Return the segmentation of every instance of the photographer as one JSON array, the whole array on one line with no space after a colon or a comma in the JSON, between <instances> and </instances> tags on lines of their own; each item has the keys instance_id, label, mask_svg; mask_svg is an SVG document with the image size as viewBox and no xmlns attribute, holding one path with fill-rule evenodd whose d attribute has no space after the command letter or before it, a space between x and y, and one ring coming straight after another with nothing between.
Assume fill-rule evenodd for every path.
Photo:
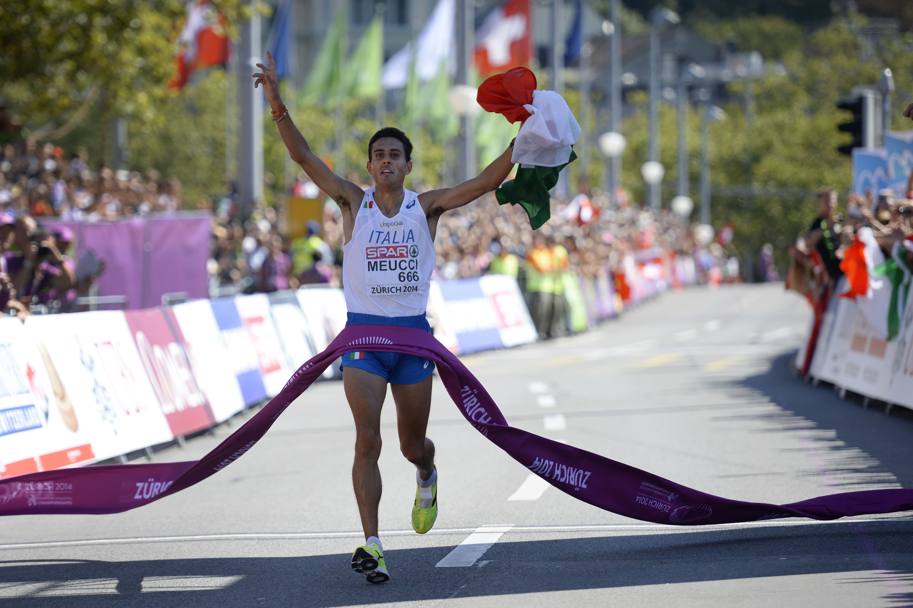
<instances>
[{"instance_id":1,"label":"photographer","mask_svg":"<svg viewBox=\"0 0 913 608\"><path fill-rule=\"evenodd\" d=\"M48 233L43 229L37 229L31 237L33 251L34 269L30 280L24 294L30 305L40 304L56 310L62 306L62 302L68 292L75 287L75 269L71 261L61 253L54 235ZM70 242L66 240L68 235L64 235L62 242Z\"/></svg>"}]
</instances>

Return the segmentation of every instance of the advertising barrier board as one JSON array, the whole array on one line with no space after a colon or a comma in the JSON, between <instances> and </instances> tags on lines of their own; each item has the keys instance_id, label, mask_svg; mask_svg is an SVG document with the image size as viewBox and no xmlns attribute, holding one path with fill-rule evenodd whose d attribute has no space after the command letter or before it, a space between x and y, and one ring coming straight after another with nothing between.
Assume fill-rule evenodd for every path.
<instances>
[{"instance_id":1,"label":"advertising barrier board","mask_svg":"<svg viewBox=\"0 0 913 608\"><path fill-rule=\"evenodd\" d=\"M270 311L269 297L265 294L256 294L239 296L235 298L235 304L241 319L249 335L249 343L253 348L257 358L260 373L266 388L267 396L272 397L280 391L291 374L286 362L286 357L281 345Z\"/></svg>"},{"instance_id":2,"label":"advertising barrier board","mask_svg":"<svg viewBox=\"0 0 913 608\"><path fill-rule=\"evenodd\" d=\"M190 362L180 342L173 332L162 310L153 308L126 312L125 317L134 339L138 354L173 435L178 437L209 428L215 421L205 395L195 379Z\"/></svg>"},{"instance_id":3,"label":"advertising barrier board","mask_svg":"<svg viewBox=\"0 0 913 608\"><path fill-rule=\"evenodd\" d=\"M253 406L266 398L267 390L260 369L260 363L257 353L250 342L250 335L242 320L233 298L222 298L209 301L221 335L224 351L231 365L231 369L237 380L246 406Z\"/></svg>"},{"instance_id":4,"label":"advertising barrier board","mask_svg":"<svg viewBox=\"0 0 913 608\"><path fill-rule=\"evenodd\" d=\"M183 345L189 359L196 382L205 395L215 422L222 422L243 409L245 404L238 379L235 373L234 363L230 357L211 306L209 300L195 300L164 309L165 314L174 332Z\"/></svg>"}]
</instances>

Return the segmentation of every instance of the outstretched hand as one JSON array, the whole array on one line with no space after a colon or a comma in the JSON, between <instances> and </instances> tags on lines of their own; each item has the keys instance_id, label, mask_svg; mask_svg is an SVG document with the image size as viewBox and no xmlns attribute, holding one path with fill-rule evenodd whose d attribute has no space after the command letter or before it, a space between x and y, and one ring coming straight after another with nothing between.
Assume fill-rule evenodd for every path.
<instances>
[{"instance_id":1,"label":"outstretched hand","mask_svg":"<svg viewBox=\"0 0 913 608\"><path fill-rule=\"evenodd\" d=\"M279 89L276 75L275 62L271 52L267 51L267 64L258 63L255 65L263 71L252 74L254 81L254 87L262 86L267 101L273 109L282 105L279 93Z\"/></svg>"}]
</instances>

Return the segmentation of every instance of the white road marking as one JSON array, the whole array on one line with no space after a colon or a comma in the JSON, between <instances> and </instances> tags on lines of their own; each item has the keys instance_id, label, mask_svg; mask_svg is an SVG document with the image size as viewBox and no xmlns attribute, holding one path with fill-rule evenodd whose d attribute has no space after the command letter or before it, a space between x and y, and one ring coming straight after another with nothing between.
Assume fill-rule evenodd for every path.
<instances>
[{"instance_id":1,"label":"white road marking","mask_svg":"<svg viewBox=\"0 0 913 608\"><path fill-rule=\"evenodd\" d=\"M556 399L550 395L541 395L537 397L537 402L539 406L545 408L549 408L554 407L557 403Z\"/></svg>"},{"instance_id":2,"label":"white road marking","mask_svg":"<svg viewBox=\"0 0 913 608\"><path fill-rule=\"evenodd\" d=\"M521 485L508 499L508 501L534 501L539 499L548 488L550 484L537 475L530 474Z\"/></svg>"},{"instance_id":3,"label":"white road marking","mask_svg":"<svg viewBox=\"0 0 913 608\"><path fill-rule=\"evenodd\" d=\"M721 323L718 319L714 319L709 321L704 324L704 329L710 332L717 331L721 327Z\"/></svg>"},{"instance_id":4,"label":"white road marking","mask_svg":"<svg viewBox=\"0 0 913 608\"><path fill-rule=\"evenodd\" d=\"M471 534L467 538L436 564L436 567L470 567L477 561L500 539L502 535L513 527L511 524L504 526L484 526L479 528Z\"/></svg>"},{"instance_id":5,"label":"white road marking","mask_svg":"<svg viewBox=\"0 0 913 608\"><path fill-rule=\"evenodd\" d=\"M540 382L533 382L528 385L529 391L535 394L539 394L547 392L548 388L547 384Z\"/></svg>"},{"instance_id":6,"label":"white road marking","mask_svg":"<svg viewBox=\"0 0 913 608\"><path fill-rule=\"evenodd\" d=\"M548 431L553 431L564 430L566 427L566 420L564 414L556 414L552 415L548 415L544 417L544 428Z\"/></svg>"},{"instance_id":7,"label":"white road marking","mask_svg":"<svg viewBox=\"0 0 913 608\"><path fill-rule=\"evenodd\" d=\"M791 336L793 333L793 329L789 327L781 327L774 330L766 332L760 335L760 339L762 342L766 342L775 340Z\"/></svg>"},{"instance_id":8,"label":"white road marking","mask_svg":"<svg viewBox=\"0 0 913 608\"><path fill-rule=\"evenodd\" d=\"M726 524L716 524L692 527L682 527L640 522L621 524L597 524L541 526L512 526L511 531L517 533L543 533L592 532L596 533L616 531L675 533L701 533L708 530L718 530L763 527L832 525L837 526L855 526L862 522L909 523L909 517L883 516L878 515L837 520L818 521L801 519L793 520L778 519ZM220 533L193 535L105 538L77 540L46 541L0 544L0 551L23 549L35 549L140 544L226 541L248 542L254 540L314 540L344 538L364 538L362 530L345 531L268 533ZM425 535L443 536L472 533L476 530L472 528L434 528ZM416 533L411 529L383 531L384 537L413 537Z\"/></svg>"},{"instance_id":9,"label":"white road marking","mask_svg":"<svg viewBox=\"0 0 913 608\"><path fill-rule=\"evenodd\" d=\"M677 341L685 341L690 340L696 337L698 333L697 330L691 329L689 330L681 331L674 334L674 339Z\"/></svg>"}]
</instances>

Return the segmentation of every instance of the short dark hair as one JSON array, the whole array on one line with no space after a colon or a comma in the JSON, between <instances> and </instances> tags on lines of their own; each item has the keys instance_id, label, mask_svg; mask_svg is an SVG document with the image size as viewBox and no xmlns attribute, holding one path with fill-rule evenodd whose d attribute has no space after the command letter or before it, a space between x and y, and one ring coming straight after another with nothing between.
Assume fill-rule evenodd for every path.
<instances>
[{"instance_id":1,"label":"short dark hair","mask_svg":"<svg viewBox=\"0 0 913 608\"><path fill-rule=\"evenodd\" d=\"M407 162L411 160L411 155L413 147L411 142L404 132L394 127L384 127L377 131L370 139L368 147L368 159L370 162L372 155L372 147L375 142L382 138L393 138L399 140L403 145L405 156Z\"/></svg>"}]
</instances>

